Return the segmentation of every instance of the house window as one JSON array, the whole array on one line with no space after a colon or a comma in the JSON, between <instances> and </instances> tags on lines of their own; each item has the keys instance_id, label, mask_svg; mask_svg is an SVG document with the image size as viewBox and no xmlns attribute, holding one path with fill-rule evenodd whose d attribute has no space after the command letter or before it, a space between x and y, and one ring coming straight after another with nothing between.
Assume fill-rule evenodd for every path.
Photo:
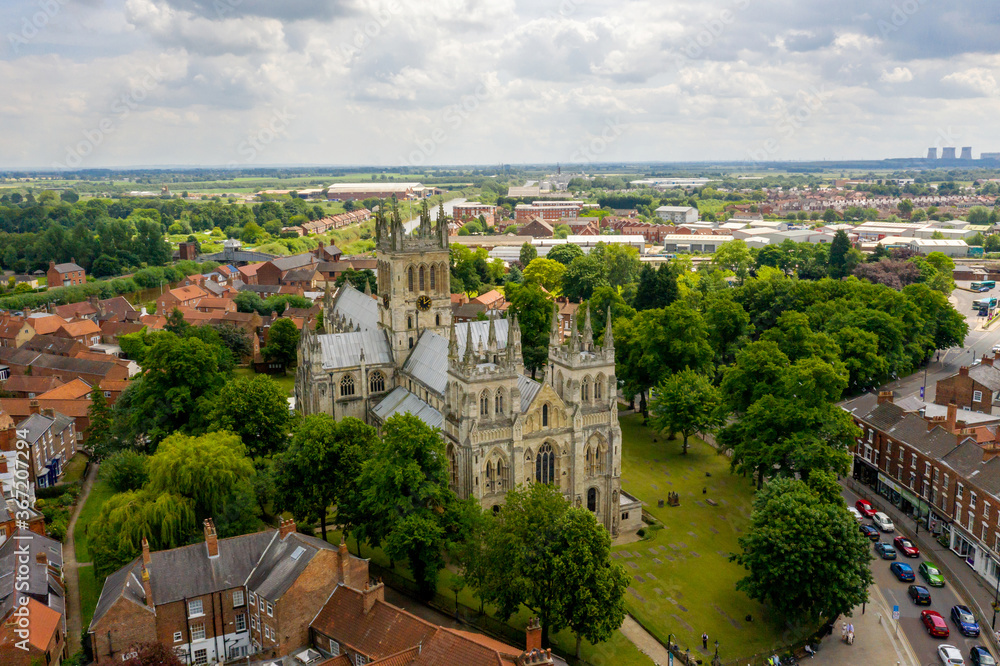
<instances>
[{"instance_id":1,"label":"house window","mask_svg":"<svg viewBox=\"0 0 1000 666\"><path fill-rule=\"evenodd\" d=\"M192 640L203 640L205 637L205 627L204 623L199 623L190 625L191 635Z\"/></svg>"},{"instance_id":2,"label":"house window","mask_svg":"<svg viewBox=\"0 0 1000 666\"><path fill-rule=\"evenodd\" d=\"M105 398L110 398L111 396L111 391L104 391L104 394Z\"/></svg>"},{"instance_id":3,"label":"house window","mask_svg":"<svg viewBox=\"0 0 1000 666\"><path fill-rule=\"evenodd\" d=\"M260 612L264 612L265 608L265 601L263 598L259 598L259 608Z\"/></svg>"},{"instance_id":4,"label":"house window","mask_svg":"<svg viewBox=\"0 0 1000 666\"><path fill-rule=\"evenodd\" d=\"M911 489L915 489L915 486L916 474L912 472L910 472L909 477L909 484L908 484Z\"/></svg>"},{"instance_id":5,"label":"house window","mask_svg":"<svg viewBox=\"0 0 1000 666\"><path fill-rule=\"evenodd\" d=\"M973 402L980 402L982 399L982 392L980 391L973 391Z\"/></svg>"},{"instance_id":6,"label":"house window","mask_svg":"<svg viewBox=\"0 0 1000 666\"><path fill-rule=\"evenodd\" d=\"M958 485L957 483L956 494L956 499L959 500L963 499L963 497L964 485L960 483Z\"/></svg>"},{"instance_id":7,"label":"house window","mask_svg":"<svg viewBox=\"0 0 1000 666\"><path fill-rule=\"evenodd\" d=\"M352 375L345 375L340 382L340 395L343 397L355 395L355 383Z\"/></svg>"},{"instance_id":8,"label":"house window","mask_svg":"<svg viewBox=\"0 0 1000 666\"><path fill-rule=\"evenodd\" d=\"M188 604L189 617L193 617L200 616L204 614L203 609L203 603L200 599L198 600L191 600Z\"/></svg>"},{"instance_id":9,"label":"house window","mask_svg":"<svg viewBox=\"0 0 1000 666\"><path fill-rule=\"evenodd\" d=\"M251 607L256 605L256 597L254 593L250 592L249 595L249 604Z\"/></svg>"},{"instance_id":10,"label":"house window","mask_svg":"<svg viewBox=\"0 0 1000 666\"><path fill-rule=\"evenodd\" d=\"M874 432L872 429L868 429L868 441L869 443L873 442L873 438Z\"/></svg>"},{"instance_id":11,"label":"house window","mask_svg":"<svg viewBox=\"0 0 1000 666\"><path fill-rule=\"evenodd\" d=\"M178 632L174 632L173 636L173 640L176 644L176 642L181 642L183 639L183 633L179 631Z\"/></svg>"},{"instance_id":12,"label":"house window","mask_svg":"<svg viewBox=\"0 0 1000 666\"><path fill-rule=\"evenodd\" d=\"M363 666L368 663L367 658L359 654L355 654L355 666Z\"/></svg>"},{"instance_id":13,"label":"house window","mask_svg":"<svg viewBox=\"0 0 1000 666\"><path fill-rule=\"evenodd\" d=\"M336 657L340 655L340 648L339 644L336 640L330 639L329 642L329 650L332 656Z\"/></svg>"},{"instance_id":14,"label":"house window","mask_svg":"<svg viewBox=\"0 0 1000 666\"><path fill-rule=\"evenodd\" d=\"M241 613L236 615L235 619L235 623L236 631L241 632L246 631L246 616Z\"/></svg>"},{"instance_id":15,"label":"house window","mask_svg":"<svg viewBox=\"0 0 1000 666\"><path fill-rule=\"evenodd\" d=\"M935 484L938 482L938 469L934 467L932 474L932 479Z\"/></svg>"},{"instance_id":16,"label":"house window","mask_svg":"<svg viewBox=\"0 0 1000 666\"><path fill-rule=\"evenodd\" d=\"M273 617L273 606L269 601L267 604L267 612L268 616Z\"/></svg>"},{"instance_id":17,"label":"house window","mask_svg":"<svg viewBox=\"0 0 1000 666\"><path fill-rule=\"evenodd\" d=\"M207 649L199 649L194 651L194 659L193 664L198 665L203 665L208 663Z\"/></svg>"},{"instance_id":18,"label":"house window","mask_svg":"<svg viewBox=\"0 0 1000 666\"><path fill-rule=\"evenodd\" d=\"M235 607L244 606L244 593L242 589L238 590L233 590L233 606Z\"/></svg>"},{"instance_id":19,"label":"house window","mask_svg":"<svg viewBox=\"0 0 1000 666\"><path fill-rule=\"evenodd\" d=\"M970 495L970 509L975 509L977 504L977 495L975 492L971 492Z\"/></svg>"},{"instance_id":20,"label":"house window","mask_svg":"<svg viewBox=\"0 0 1000 666\"><path fill-rule=\"evenodd\" d=\"M258 629L257 628L257 622L255 617L251 615L251 628L254 630Z\"/></svg>"}]
</instances>

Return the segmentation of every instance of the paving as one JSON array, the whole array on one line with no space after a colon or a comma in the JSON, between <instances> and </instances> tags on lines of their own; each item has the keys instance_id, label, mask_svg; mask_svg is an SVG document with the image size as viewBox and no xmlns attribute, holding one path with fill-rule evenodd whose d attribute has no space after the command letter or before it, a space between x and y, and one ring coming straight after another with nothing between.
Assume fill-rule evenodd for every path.
<instances>
[{"instance_id":1,"label":"paving","mask_svg":"<svg viewBox=\"0 0 1000 666\"><path fill-rule=\"evenodd\" d=\"M862 607L854 608L853 616L844 620L854 624L855 637L854 644L848 645L842 640L840 623L835 628L833 634L823 640L815 657L803 659L800 663L818 666L921 666L922 662L917 660L904 632L898 630L892 620L891 609L876 584L869 589L871 600L862 611Z\"/></svg>"}]
</instances>

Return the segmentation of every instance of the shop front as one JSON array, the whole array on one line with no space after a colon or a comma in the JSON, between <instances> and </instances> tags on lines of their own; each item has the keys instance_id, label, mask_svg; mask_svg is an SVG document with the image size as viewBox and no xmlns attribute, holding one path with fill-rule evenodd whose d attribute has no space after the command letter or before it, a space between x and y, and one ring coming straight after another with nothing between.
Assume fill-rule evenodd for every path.
<instances>
[{"instance_id":1,"label":"shop front","mask_svg":"<svg viewBox=\"0 0 1000 666\"><path fill-rule=\"evenodd\" d=\"M968 565L976 570L976 564L978 552L978 548L966 534L962 530L956 529L952 531L952 541L951 550L963 558Z\"/></svg>"},{"instance_id":2,"label":"shop front","mask_svg":"<svg viewBox=\"0 0 1000 666\"><path fill-rule=\"evenodd\" d=\"M888 499L893 506L899 508L902 500L901 492L901 488L899 484L880 471L877 475L878 483L877 490L878 494Z\"/></svg>"},{"instance_id":3,"label":"shop front","mask_svg":"<svg viewBox=\"0 0 1000 666\"><path fill-rule=\"evenodd\" d=\"M877 489L879 472L878 468L873 465L862 457L856 454L854 457L854 463L852 475L855 480L874 489Z\"/></svg>"}]
</instances>

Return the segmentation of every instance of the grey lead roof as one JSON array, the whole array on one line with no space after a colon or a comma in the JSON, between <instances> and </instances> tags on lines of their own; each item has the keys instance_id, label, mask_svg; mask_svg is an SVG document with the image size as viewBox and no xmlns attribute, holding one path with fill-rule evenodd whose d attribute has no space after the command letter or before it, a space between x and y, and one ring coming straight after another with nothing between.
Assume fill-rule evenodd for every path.
<instances>
[{"instance_id":1,"label":"grey lead roof","mask_svg":"<svg viewBox=\"0 0 1000 666\"><path fill-rule=\"evenodd\" d=\"M52 539L23 530L17 530L0 547L0 617L6 617L7 612L19 604L15 603L19 595L15 594L15 583L19 560L18 548L28 547L27 589L17 590L31 596L60 612L64 610L62 600L64 593L60 586L51 584L49 568L37 564L37 555L44 553L48 562L61 569L62 565L62 548L60 543ZM16 539L17 536L27 536L28 538Z\"/></svg>"},{"instance_id":2,"label":"grey lead roof","mask_svg":"<svg viewBox=\"0 0 1000 666\"><path fill-rule=\"evenodd\" d=\"M522 413L526 413L534 399L540 390L542 385L538 382L521 374L518 378L518 386L521 396L520 404Z\"/></svg>"},{"instance_id":3,"label":"grey lead roof","mask_svg":"<svg viewBox=\"0 0 1000 666\"><path fill-rule=\"evenodd\" d=\"M362 330L369 329L376 329L378 325L378 305L376 299L357 290L346 281L336 296L333 309L334 315L338 317L342 316L347 320L352 321L355 325L359 325Z\"/></svg>"},{"instance_id":4,"label":"grey lead roof","mask_svg":"<svg viewBox=\"0 0 1000 666\"><path fill-rule=\"evenodd\" d=\"M455 329L460 355L464 354L467 335L467 329L471 327L474 350L478 350L487 346L489 327L490 321L474 321L470 322L455 324ZM508 333L508 319L494 319L497 341L499 349L505 349L507 345ZM447 355L447 342L445 348L445 360Z\"/></svg>"},{"instance_id":5,"label":"grey lead roof","mask_svg":"<svg viewBox=\"0 0 1000 666\"><path fill-rule=\"evenodd\" d=\"M277 601L293 583L320 549L334 550L335 547L318 539L305 537L292 532L282 540L275 539L270 543L246 582L247 589L269 601ZM300 547L304 550L299 557L292 559L291 555Z\"/></svg>"},{"instance_id":6,"label":"grey lead roof","mask_svg":"<svg viewBox=\"0 0 1000 666\"><path fill-rule=\"evenodd\" d=\"M145 594L139 576L141 558L137 558L130 563L108 576L103 587L90 625L91 629L108 611L119 598L125 598L153 613L153 608L148 608L145 603Z\"/></svg>"},{"instance_id":7,"label":"grey lead roof","mask_svg":"<svg viewBox=\"0 0 1000 666\"><path fill-rule=\"evenodd\" d=\"M318 336L321 352L322 367L326 370L360 366L360 356L363 349L366 364L389 364L393 362L391 350L385 332L375 328L355 332L328 334Z\"/></svg>"},{"instance_id":8,"label":"grey lead roof","mask_svg":"<svg viewBox=\"0 0 1000 666\"><path fill-rule=\"evenodd\" d=\"M373 409L373 413L383 422L397 413L408 413L417 417L430 427L439 428L443 425L443 417L438 411L409 391L402 387L398 387L391 392Z\"/></svg>"},{"instance_id":9,"label":"grey lead roof","mask_svg":"<svg viewBox=\"0 0 1000 666\"><path fill-rule=\"evenodd\" d=\"M18 430L27 430L28 432L26 439L29 443L34 443L47 431L51 428L55 421L51 418L36 413L23 420L18 426Z\"/></svg>"},{"instance_id":10,"label":"grey lead roof","mask_svg":"<svg viewBox=\"0 0 1000 666\"><path fill-rule=\"evenodd\" d=\"M434 332L425 330L404 364L403 371L419 381L438 394L443 396L447 383L448 359L448 341Z\"/></svg>"},{"instance_id":11,"label":"grey lead roof","mask_svg":"<svg viewBox=\"0 0 1000 666\"><path fill-rule=\"evenodd\" d=\"M61 273L65 273L75 271L83 271L82 267L74 263L62 263L60 264L56 264L54 268Z\"/></svg>"}]
</instances>

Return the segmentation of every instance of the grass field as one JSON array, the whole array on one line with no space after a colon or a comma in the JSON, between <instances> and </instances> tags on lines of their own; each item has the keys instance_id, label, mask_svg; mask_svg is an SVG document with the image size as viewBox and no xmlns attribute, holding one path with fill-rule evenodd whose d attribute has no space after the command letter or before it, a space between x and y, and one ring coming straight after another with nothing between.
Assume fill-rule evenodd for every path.
<instances>
[{"instance_id":1,"label":"grass field","mask_svg":"<svg viewBox=\"0 0 1000 666\"><path fill-rule=\"evenodd\" d=\"M82 566L78 568L78 574L81 611L81 625L84 630L88 628L96 608L101 589L96 580L93 566Z\"/></svg>"},{"instance_id":2,"label":"grass field","mask_svg":"<svg viewBox=\"0 0 1000 666\"><path fill-rule=\"evenodd\" d=\"M71 484L81 481L89 457L84 452L78 452L67 462L63 472L62 484Z\"/></svg>"},{"instance_id":3,"label":"grass field","mask_svg":"<svg viewBox=\"0 0 1000 666\"><path fill-rule=\"evenodd\" d=\"M290 396L293 394L295 378L294 373L294 369L290 369L283 375L269 375L279 386L283 392ZM256 374L252 368L236 368L233 373L239 376L252 376Z\"/></svg>"},{"instance_id":4,"label":"grass field","mask_svg":"<svg viewBox=\"0 0 1000 666\"><path fill-rule=\"evenodd\" d=\"M77 561L81 563L91 561L88 541L86 535L87 527L90 523L99 513L104 503L113 495L114 491L108 483L99 479L94 482L86 502L81 510L75 526L74 535L74 542Z\"/></svg>"},{"instance_id":5,"label":"grass field","mask_svg":"<svg viewBox=\"0 0 1000 666\"><path fill-rule=\"evenodd\" d=\"M623 433L622 488L645 502L647 511L663 523L663 530L650 530L651 537L640 542L613 547L613 557L625 565L633 580L626 596L629 612L664 642L671 633L681 645L701 653L700 635L707 631L710 648L717 639L724 661L787 645L797 638L767 621L764 607L735 590L736 581L746 573L727 558L739 549L737 540L749 521L753 489L749 481L729 473L729 460L700 440L692 439L687 456L681 454L680 440L669 441L643 425L640 414L620 418ZM666 500L670 491L678 492L681 506L657 508L658 499Z\"/></svg>"}]
</instances>

